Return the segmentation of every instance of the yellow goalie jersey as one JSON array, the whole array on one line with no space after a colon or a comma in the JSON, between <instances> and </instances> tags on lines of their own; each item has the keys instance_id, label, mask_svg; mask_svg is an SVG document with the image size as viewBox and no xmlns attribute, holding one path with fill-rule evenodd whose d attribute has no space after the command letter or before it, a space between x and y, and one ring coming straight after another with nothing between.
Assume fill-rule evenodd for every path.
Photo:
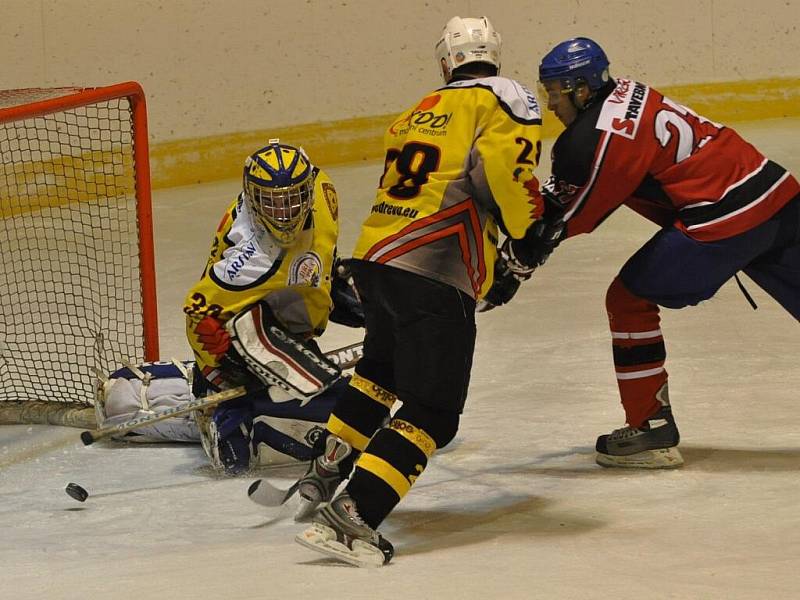
<instances>
[{"instance_id":1,"label":"yellow goalie jersey","mask_svg":"<svg viewBox=\"0 0 800 600\"><path fill-rule=\"evenodd\" d=\"M187 294L183 310L187 317L187 335L200 369L207 373L218 365L217 358L204 350L195 331L196 324L207 315L225 322L257 301L265 300L283 325L293 333L301 335L321 335L327 324L331 306L331 273L338 234L338 200L334 186L322 171L316 171L313 208L303 228L290 248L280 248L262 225L254 224L246 207L243 194L228 208L217 229L208 261L201 278Z\"/></svg>"},{"instance_id":2,"label":"yellow goalie jersey","mask_svg":"<svg viewBox=\"0 0 800 600\"><path fill-rule=\"evenodd\" d=\"M400 115L391 125L385 135L385 168L371 212L363 224L353 257L403 269L452 285L477 298L482 297L492 284L494 262L497 254L498 224L510 237L521 238L527 229L543 212L543 202L534 173L541 149L541 114L535 95L516 81L501 76L452 82L427 96L413 108Z\"/></svg>"}]
</instances>

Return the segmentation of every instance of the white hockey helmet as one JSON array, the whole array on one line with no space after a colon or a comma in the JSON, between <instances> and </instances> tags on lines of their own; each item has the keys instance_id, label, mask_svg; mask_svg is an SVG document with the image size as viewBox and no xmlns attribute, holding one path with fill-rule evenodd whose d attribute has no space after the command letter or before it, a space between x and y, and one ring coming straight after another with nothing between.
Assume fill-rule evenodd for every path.
<instances>
[{"instance_id":1,"label":"white hockey helmet","mask_svg":"<svg viewBox=\"0 0 800 600\"><path fill-rule=\"evenodd\" d=\"M453 70L466 64L474 62L484 62L500 68L501 38L487 17L473 18L462 18L457 16L450 19L443 29L442 35L435 49L436 59L445 83L449 82Z\"/></svg>"}]
</instances>

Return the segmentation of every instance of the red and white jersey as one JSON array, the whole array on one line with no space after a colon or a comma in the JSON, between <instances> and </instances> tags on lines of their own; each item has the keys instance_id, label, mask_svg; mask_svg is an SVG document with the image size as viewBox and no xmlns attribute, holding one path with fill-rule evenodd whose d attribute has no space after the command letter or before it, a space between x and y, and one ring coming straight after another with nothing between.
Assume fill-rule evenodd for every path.
<instances>
[{"instance_id":1,"label":"red and white jersey","mask_svg":"<svg viewBox=\"0 0 800 600\"><path fill-rule=\"evenodd\" d=\"M662 226L673 224L692 238L702 241L718 240L736 235L764 222L800 192L800 184L786 169L768 159L731 129L711 121L676 103L645 84L625 79L618 79L614 88L579 115L559 137L554 145L552 174L544 189L568 209L565 215L569 236L592 231L622 203Z\"/></svg>"}]
</instances>

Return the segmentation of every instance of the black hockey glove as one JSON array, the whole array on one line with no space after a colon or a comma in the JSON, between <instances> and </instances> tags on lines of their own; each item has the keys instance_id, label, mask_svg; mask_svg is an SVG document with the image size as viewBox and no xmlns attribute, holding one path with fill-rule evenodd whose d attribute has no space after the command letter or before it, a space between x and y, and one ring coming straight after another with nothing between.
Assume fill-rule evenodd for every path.
<instances>
[{"instance_id":1,"label":"black hockey glove","mask_svg":"<svg viewBox=\"0 0 800 600\"><path fill-rule=\"evenodd\" d=\"M332 278L331 296L333 303L333 308L329 316L330 321L349 327L364 327L365 319L362 305L354 284L348 261L336 259L333 269Z\"/></svg>"},{"instance_id":2,"label":"black hockey glove","mask_svg":"<svg viewBox=\"0 0 800 600\"><path fill-rule=\"evenodd\" d=\"M509 302L514 296L518 290L522 280L509 269L506 259L501 252L497 257L494 267L494 275L493 284L486 294L478 303L476 308L477 312L485 312Z\"/></svg>"},{"instance_id":3,"label":"black hockey glove","mask_svg":"<svg viewBox=\"0 0 800 600\"><path fill-rule=\"evenodd\" d=\"M510 271L521 280L525 280L529 278L535 269L544 264L566 234L566 225L561 218L551 220L543 219L538 221L529 228L524 238L517 240L508 237L503 245L501 253L505 256Z\"/></svg>"}]
</instances>

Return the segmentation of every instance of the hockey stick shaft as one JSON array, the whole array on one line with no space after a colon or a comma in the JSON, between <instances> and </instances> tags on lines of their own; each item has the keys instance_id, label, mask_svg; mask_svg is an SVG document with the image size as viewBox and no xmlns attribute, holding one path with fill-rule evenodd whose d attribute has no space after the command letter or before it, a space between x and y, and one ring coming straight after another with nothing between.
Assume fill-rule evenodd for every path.
<instances>
[{"instance_id":1,"label":"hockey stick shaft","mask_svg":"<svg viewBox=\"0 0 800 600\"><path fill-rule=\"evenodd\" d=\"M101 439L112 435L126 433L135 429L167 419L184 415L199 410L203 410L217 405L225 401L240 397L248 393L246 386L240 386L191 400L178 406L160 412L126 421L113 426L84 431L81 434L81 439L84 445L89 445Z\"/></svg>"},{"instance_id":2,"label":"hockey stick shaft","mask_svg":"<svg viewBox=\"0 0 800 600\"><path fill-rule=\"evenodd\" d=\"M234 388L194 399L178 406L160 412L123 422L116 425L82 432L81 439L84 445L90 445L100 439L113 435L123 434L141 427L147 426L160 421L213 407L223 402L243 396L249 392L243 385ZM363 343L359 342L325 353L328 357L342 369L350 368L356 364L363 353Z\"/></svg>"},{"instance_id":3,"label":"hockey stick shaft","mask_svg":"<svg viewBox=\"0 0 800 600\"><path fill-rule=\"evenodd\" d=\"M353 368L363 355L363 342L357 342L338 349L329 351L325 353L326 357L336 364L342 370Z\"/></svg>"}]
</instances>

